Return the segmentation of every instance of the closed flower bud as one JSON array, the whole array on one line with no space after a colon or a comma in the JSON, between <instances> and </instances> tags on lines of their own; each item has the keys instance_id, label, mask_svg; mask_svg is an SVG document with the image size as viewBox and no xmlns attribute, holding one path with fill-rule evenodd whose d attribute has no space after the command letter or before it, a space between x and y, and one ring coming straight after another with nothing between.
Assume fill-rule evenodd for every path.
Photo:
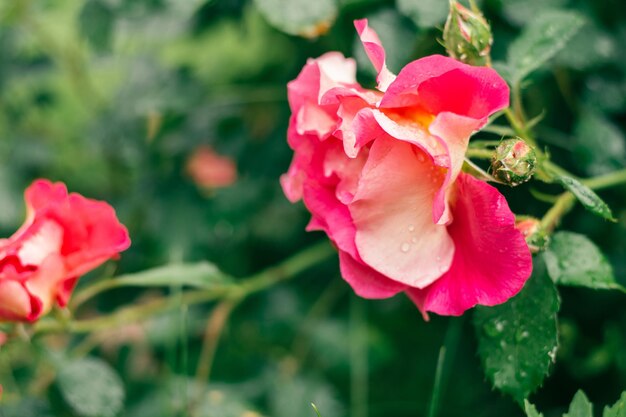
<instances>
[{"instance_id":1,"label":"closed flower bud","mask_svg":"<svg viewBox=\"0 0 626 417\"><path fill-rule=\"evenodd\" d=\"M520 138L503 140L496 149L492 160L491 169L493 175L501 181L511 186L516 186L530 180L535 170L537 161L534 149Z\"/></svg>"},{"instance_id":2,"label":"closed flower bud","mask_svg":"<svg viewBox=\"0 0 626 417\"><path fill-rule=\"evenodd\" d=\"M455 0L450 0L450 11L444 27L443 35L444 45L449 55L456 59L471 65L485 65L490 63L490 51L493 40L492 34L490 26L480 11L467 9Z\"/></svg>"},{"instance_id":3,"label":"closed flower bud","mask_svg":"<svg viewBox=\"0 0 626 417\"><path fill-rule=\"evenodd\" d=\"M533 217L527 217L517 221L515 227L522 233L531 252L532 253L537 253L544 249L549 240L549 237L541 227L540 220Z\"/></svg>"}]
</instances>

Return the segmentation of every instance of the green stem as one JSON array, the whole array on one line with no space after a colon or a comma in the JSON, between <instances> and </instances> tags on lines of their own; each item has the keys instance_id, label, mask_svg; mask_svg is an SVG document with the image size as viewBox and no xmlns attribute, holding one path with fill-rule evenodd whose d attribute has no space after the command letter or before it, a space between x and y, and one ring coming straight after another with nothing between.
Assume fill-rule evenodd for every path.
<instances>
[{"instance_id":1,"label":"green stem","mask_svg":"<svg viewBox=\"0 0 626 417\"><path fill-rule=\"evenodd\" d=\"M68 331L74 333L88 333L115 327L142 320L150 316L177 309L182 305L189 305L199 304L218 299L242 299L292 277L327 258L336 252L326 241L306 249L276 266L267 269L244 280L238 286L186 291L176 297L161 297L142 304L120 308L109 315L90 319L71 321L65 324L52 320L42 320L34 325L34 333L44 333Z\"/></svg>"},{"instance_id":2,"label":"green stem","mask_svg":"<svg viewBox=\"0 0 626 417\"><path fill-rule=\"evenodd\" d=\"M587 179L582 181L583 184L594 190L603 189L622 184L626 183L626 168L621 170L615 171L608 174L603 175Z\"/></svg>"},{"instance_id":3,"label":"green stem","mask_svg":"<svg viewBox=\"0 0 626 417\"><path fill-rule=\"evenodd\" d=\"M445 384L447 372L445 367L449 368L449 364L446 365L446 360L454 357L462 329L463 317L458 318L452 317L449 319L448 328L445 335L444 342L439 352L432 395L427 416L430 417L436 417L438 412L439 404L442 391Z\"/></svg>"},{"instance_id":4,"label":"green stem","mask_svg":"<svg viewBox=\"0 0 626 417\"><path fill-rule=\"evenodd\" d=\"M540 224L541 228L548 233L553 231L559 223L562 217L571 210L575 202L575 198L573 194L569 192L565 192L559 196L555 203L542 218Z\"/></svg>"},{"instance_id":5,"label":"green stem","mask_svg":"<svg viewBox=\"0 0 626 417\"><path fill-rule=\"evenodd\" d=\"M466 152L466 158L486 159L490 159L494 156L494 151L489 149L483 149L471 148L472 147L468 148Z\"/></svg>"}]
</instances>

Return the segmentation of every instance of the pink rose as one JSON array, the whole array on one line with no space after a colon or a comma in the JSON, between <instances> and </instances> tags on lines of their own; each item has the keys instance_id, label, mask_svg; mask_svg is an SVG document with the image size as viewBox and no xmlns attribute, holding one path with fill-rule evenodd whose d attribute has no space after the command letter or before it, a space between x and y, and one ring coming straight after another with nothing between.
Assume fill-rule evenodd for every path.
<instances>
[{"instance_id":1,"label":"pink rose","mask_svg":"<svg viewBox=\"0 0 626 417\"><path fill-rule=\"evenodd\" d=\"M211 148L207 146L199 146L193 153L187 162L186 167L186 172L197 185L202 188L211 189L226 187L231 185L237 180L237 171L235 163L229 158L219 155Z\"/></svg>"},{"instance_id":2,"label":"pink rose","mask_svg":"<svg viewBox=\"0 0 626 417\"><path fill-rule=\"evenodd\" d=\"M469 66L450 58L434 55L411 62L395 76L385 66L385 52L376 33L368 27L366 20L358 20L355 25L368 55L378 72L378 90L366 90L356 82L354 61L334 52L309 60L297 78L288 84L288 97L292 112L288 133L288 143L295 152L291 166L280 182L286 195L293 202L301 199L312 214L307 230L323 230L338 248L342 275L358 295L368 298L387 298L404 290L427 318L427 311L445 315L459 315L476 304L493 305L506 301L520 290L532 271L531 255L522 235L515 227L514 217L504 198L493 186L460 172L470 135L486 123L489 116L508 105L509 91L505 82L493 69Z\"/></svg>"},{"instance_id":3,"label":"pink rose","mask_svg":"<svg viewBox=\"0 0 626 417\"><path fill-rule=\"evenodd\" d=\"M130 242L127 230L117 219L113 208L105 202L88 199L76 193L68 194L65 185L61 183L52 183L46 180L36 180L25 192L27 211L26 221L14 235L0 241L0 320L33 321L50 311L55 301L62 306L66 304L79 277L129 247Z\"/></svg>"}]
</instances>

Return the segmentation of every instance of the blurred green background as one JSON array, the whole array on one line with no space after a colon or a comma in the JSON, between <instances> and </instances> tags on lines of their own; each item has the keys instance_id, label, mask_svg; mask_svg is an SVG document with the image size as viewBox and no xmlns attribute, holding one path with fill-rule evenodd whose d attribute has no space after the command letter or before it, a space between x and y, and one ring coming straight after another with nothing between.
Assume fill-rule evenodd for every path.
<instances>
[{"instance_id":1,"label":"blurred green background","mask_svg":"<svg viewBox=\"0 0 626 417\"><path fill-rule=\"evenodd\" d=\"M65 182L70 190L112 203L134 242L116 267L116 273L132 272L172 262L210 260L235 277L245 277L326 237L303 231L309 217L302 204L288 204L277 181L292 157L285 140L289 114L285 83L295 78L307 59L335 49L358 60L360 81L372 87L374 75L356 37L351 20L367 16L387 48L389 68L395 72L416 57L445 52L438 42L447 11L446 0L256 0L1 0L0 11L0 231L7 237L23 222L23 189L38 176ZM310 403L315 402L323 417L412 417L426 415L432 392L437 357L450 319L435 316L427 324L405 296L375 302L357 299L338 274L337 262L332 260L239 305L225 328L208 385L196 386L193 378L211 305L182 309L135 327L131 325L108 333L90 347L91 355L107 361L120 375L127 390L123 417L163 416L252 417L258 414L275 417L314 416ZM510 43L530 20L553 9L575 10L587 19L584 28L551 63L551 68L535 74L526 85L524 99L531 117L544 112L536 133L557 161L578 175L596 175L626 166L626 50L626 8L621 0L484 0L481 5L494 30L493 60L503 60ZM626 299L620 294L571 288L561 290L560 347L552 375L532 399L549 416L561 415L576 390L582 387L595 404L613 403L626 385ZM445 371L439 416L522 416L522 412L512 400L492 390L483 375L470 320L464 319L462 333ZM33 359L33 351L8 347L0 352L0 380L5 390L0 416L72 416L72 412L46 376L50 371ZM587 234L605 251L622 285L626 283L626 188L602 192L620 222L609 224L578 209L568 216L562 228ZM207 190L195 184L184 168L195 149L204 144L237 162L238 180L229 187ZM88 305L94 315L150 296L145 291L115 290ZM528 199L530 184L505 192L515 213L542 215L548 205ZM84 337L47 338L32 348L43 357L78 346ZM115 268L110 265L80 280L82 286ZM201 392L201 404L190 403L188 391Z\"/></svg>"}]
</instances>

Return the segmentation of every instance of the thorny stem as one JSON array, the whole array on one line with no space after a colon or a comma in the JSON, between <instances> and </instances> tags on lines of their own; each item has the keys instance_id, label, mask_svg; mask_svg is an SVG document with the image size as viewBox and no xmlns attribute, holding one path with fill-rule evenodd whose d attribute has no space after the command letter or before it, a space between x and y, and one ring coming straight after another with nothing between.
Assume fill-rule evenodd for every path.
<instances>
[{"instance_id":1,"label":"thorny stem","mask_svg":"<svg viewBox=\"0 0 626 417\"><path fill-rule=\"evenodd\" d=\"M90 319L76 320L62 323L52 320L42 320L35 324L33 329L36 334L56 332L88 333L143 320L151 316L176 309L183 305L189 306L219 299L242 299L272 286L281 281L289 279L329 257L335 250L325 241L306 249L281 263L243 280L239 285L214 289L196 290L186 291L176 297L164 296L139 305L124 307L117 310L108 315Z\"/></svg>"}]
</instances>

